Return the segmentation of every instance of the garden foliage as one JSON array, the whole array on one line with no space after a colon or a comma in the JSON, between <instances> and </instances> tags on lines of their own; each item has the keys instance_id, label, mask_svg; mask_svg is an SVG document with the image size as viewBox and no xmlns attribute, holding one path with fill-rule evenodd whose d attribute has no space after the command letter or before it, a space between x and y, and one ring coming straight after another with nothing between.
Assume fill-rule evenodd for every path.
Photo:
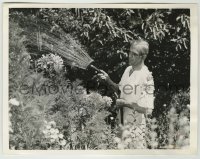
<instances>
[{"instance_id":1,"label":"garden foliage","mask_svg":"<svg viewBox=\"0 0 200 159\"><path fill-rule=\"evenodd\" d=\"M107 123L107 118L110 114L109 110L114 101L105 94L103 96L100 92L88 90L85 86L87 81L90 81L85 71L67 66L63 58L54 54L29 45L27 47L26 26L26 18L39 18L52 26L50 32L57 31L61 29L73 36L95 61L95 65L107 72L115 82L119 81L124 70L127 65L128 51L130 41L139 38L144 38L149 42L150 46L149 56L145 62L153 73L155 85L155 108L151 117L147 118L147 130L146 141L149 148L183 148L189 146L190 118L190 95L189 91L190 81L190 27L189 10L167 9L102 9L98 8L94 9L57 9L52 8L50 9L16 9L10 10L9 33L9 127L9 135L10 149L57 149L61 150L66 149L74 150L81 149L130 149L138 147L139 138L137 132L134 132L134 125L127 125L111 128L111 125Z\"/></svg>"}]
</instances>

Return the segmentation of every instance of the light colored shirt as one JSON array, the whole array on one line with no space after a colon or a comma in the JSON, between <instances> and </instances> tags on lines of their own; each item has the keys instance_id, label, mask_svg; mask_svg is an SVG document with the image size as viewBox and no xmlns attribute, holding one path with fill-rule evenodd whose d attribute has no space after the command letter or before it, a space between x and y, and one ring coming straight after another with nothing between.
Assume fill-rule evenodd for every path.
<instances>
[{"instance_id":1,"label":"light colored shirt","mask_svg":"<svg viewBox=\"0 0 200 159\"><path fill-rule=\"evenodd\" d=\"M147 113L151 113L154 107L154 94L153 96L154 88L154 83L153 79L152 74L145 65L139 70L134 70L130 76L129 75L130 72L132 68L132 66L127 67L123 75L119 84L119 88L121 92L120 97L124 99L128 102L132 103L132 102L136 103L141 107L147 108ZM145 118L144 114L139 113L130 108L124 107L123 110L123 121L126 122L133 122L137 124L139 124L146 125ZM120 114L118 117L120 122L121 121L120 116Z\"/></svg>"}]
</instances>

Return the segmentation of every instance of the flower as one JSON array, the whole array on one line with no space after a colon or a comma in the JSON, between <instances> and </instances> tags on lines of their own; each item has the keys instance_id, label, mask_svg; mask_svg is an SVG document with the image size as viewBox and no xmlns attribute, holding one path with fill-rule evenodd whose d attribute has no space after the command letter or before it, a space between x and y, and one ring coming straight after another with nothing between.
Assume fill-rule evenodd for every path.
<instances>
[{"instance_id":1,"label":"flower","mask_svg":"<svg viewBox=\"0 0 200 159\"><path fill-rule=\"evenodd\" d=\"M157 125L151 125L151 129L153 129L153 130L157 128Z\"/></svg>"},{"instance_id":2,"label":"flower","mask_svg":"<svg viewBox=\"0 0 200 159\"><path fill-rule=\"evenodd\" d=\"M59 130L57 129L55 129L55 133L58 134L59 132Z\"/></svg>"},{"instance_id":3,"label":"flower","mask_svg":"<svg viewBox=\"0 0 200 159\"><path fill-rule=\"evenodd\" d=\"M181 118L180 117L179 122L180 126L186 125L188 121L188 118L185 116Z\"/></svg>"},{"instance_id":4,"label":"flower","mask_svg":"<svg viewBox=\"0 0 200 159\"><path fill-rule=\"evenodd\" d=\"M130 133L128 130L124 130L122 134L122 137L126 137L131 134Z\"/></svg>"},{"instance_id":5,"label":"flower","mask_svg":"<svg viewBox=\"0 0 200 159\"><path fill-rule=\"evenodd\" d=\"M66 145L66 140L62 139L64 140L61 140L59 144L63 146Z\"/></svg>"},{"instance_id":6,"label":"flower","mask_svg":"<svg viewBox=\"0 0 200 159\"><path fill-rule=\"evenodd\" d=\"M111 98L107 96L103 96L103 99L108 106L111 106L112 102L112 99Z\"/></svg>"},{"instance_id":7,"label":"flower","mask_svg":"<svg viewBox=\"0 0 200 159\"><path fill-rule=\"evenodd\" d=\"M58 135L56 134L52 134L50 137L53 139L57 139L58 137Z\"/></svg>"},{"instance_id":8,"label":"flower","mask_svg":"<svg viewBox=\"0 0 200 159\"><path fill-rule=\"evenodd\" d=\"M63 138L63 134L59 134L58 137L62 139Z\"/></svg>"},{"instance_id":9,"label":"flower","mask_svg":"<svg viewBox=\"0 0 200 159\"><path fill-rule=\"evenodd\" d=\"M110 117L111 120L114 120L114 117Z\"/></svg>"},{"instance_id":10,"label":"flower","mask_svg":"<svg viewBox=\"0 0 200 159\"><path fill-rule=\"evenodd\" d=\"M53 126L54 128L56 125L55 121L51 121L50 123L49 121L49 125Z\"/></svg>"},{"instance_id":11,"label":"flower","mask_svg":"<svg viewBox=\"0 0 200 159\"><path fill-rule=\"evenodd\" d=\"M118 145L118 149L124 149L125 147L125 145L121 143L119 144Z\"/></svg>"},{"instance_id":12,"label":"flower","mask_svg":"<svg viewBox=\"0 0 200 159\"><path fill-rule=\"evenodd\" d=\"M153 148L157 148L158 144L158 142L154 141L153 141L151 145Z\"/></svg>"},{"instance_id":13,"label":"flower","mask_svg":"<svg viewBox=\"0 0 200 159\"><path fill-rule=\"evenodd\" d=\"M190 131L190 126L185 126L184 128L184 132L187 133L191 132Z\"/></svg>"},{"instance_id":14,"label":"flower","mask_svg":"<svg viewBox=\"0 0 200 159\"><path fill-rule=\"evenodd\" d=\"M45 130L42 131L45 135L49 132L47 130Z\"/></svg>"},{"instance_id":15,"label":"flower","mask_svg":"<svg viewBox=\"0 0 200 159\"><path fill-rule=\"evenodd\" d=\"M172 107L170 110L170 114L175 114L176 113L176 109Z\"/></svg>"},{"instance_id":16,"label":"flower","mask_svg":"<svg viewBox=\"0 0 200 159\"><path fill-rule=\"evenodd\" d=\"M121 139L117 137L115 137L114 140L116 143L120 143L121 141Z\"/></svg>"},{"instance_id":17,"label":"flower","mask_svg":"<svg viewBox=\"0 0 200 159\"><path fill-rule=\"evenodd\" d=\"M53 139L50 139L50 142L53 142L51 143L55 142L55 139L51 138Z\"/></svg>"},{"instance_id":18,"label":"flower","mask_svg":"<svg viewBox=\"0 0 200 159\"><path fill-rule=\"evenodd\" d=\"M152 138L156 138L157 137L157 133L155 132L151 132L150 135Z\"/></svg>"},{"instance_id":19,"label":"flower","mask_svg":"<svg viewBox=\"0 0 200 159\"><path fill-rule=\"evenodd\" d=\"M38 67L43 68L41 69L46 69L48 65L52 65L53 67L56 72L60 72L62 70L63 66L63 60L60 56L52 54L52 53L46 55L42 55L42 57L37 60L38 64L37 62Z\"/></svg>"},{"instance_id":20,"label":"flower","mask_svg":"<svg viewBox=\"0 0 200 159\"><path fill-rule=\"evenodd\" d=\"M19 100L18 102L16 98L13 98L9 100L9 103L16 106L19 106L20 102L19 104Z\"/></svg>"},{"instance_id":21,"label":"flower","mask_svg":"<svg viewBox=\"0 0 200 159\"><path fill-rule=\"evenodd\" d=\"M130 138L126 138L124 141L125 144L131 143L132 141L132 139Z\"/></svg>"},{"instance_id":22,"label":"flower","mask_svg":"<svg viewBox=\"0 0 200 159\"><path fill-rule=\"evenodd\" d=\"M153 123L157 122L156 121L156 118L154 118L150 121Z\"/></svg>"},{"instance_id":23,"label":"flower","mask_svg":"<svg viewBox=\"0 0 200 159\"><path fill-rule=\"evenodd\" d=\"M46 125L46 129L51 129L51 126L50 125Z\"/></svg>"}]
</instances>

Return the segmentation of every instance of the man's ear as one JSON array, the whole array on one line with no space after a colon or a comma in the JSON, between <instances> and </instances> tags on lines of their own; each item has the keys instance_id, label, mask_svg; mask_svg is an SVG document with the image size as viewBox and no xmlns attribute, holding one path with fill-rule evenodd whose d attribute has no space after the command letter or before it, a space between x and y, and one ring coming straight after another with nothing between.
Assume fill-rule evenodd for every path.
<instances>
[{"instance_id":1,"label":"man's ear","mask_svg":"<svg viewBox=\"0 0 200 159\"><path fill-rule=\"evenodd\" d=\"M146 54L142 56L142 59L145 60L147 56Z\"/></svg>"}]
</instances>

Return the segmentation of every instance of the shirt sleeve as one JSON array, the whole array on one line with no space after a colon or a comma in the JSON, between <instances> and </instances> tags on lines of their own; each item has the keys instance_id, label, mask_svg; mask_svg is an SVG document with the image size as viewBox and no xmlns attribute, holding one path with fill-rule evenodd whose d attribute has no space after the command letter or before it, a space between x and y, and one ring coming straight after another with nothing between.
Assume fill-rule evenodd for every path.
<instances>
[{"instance_id":1,"label":"shirt sleeve","mask_svg":"<svg viewBox=\"0 0 200 159\"><path fill-rule=\"evenodd\" d=\"M123 83L125 79L125 77L129 69L129 67L127 67L124 72L118 85L119 86L119 90L122 91L123 87Z\"/></svg>"},{"instance_id":2,"label":"shirt sleeve","mask_svg":"<svg viewBox=\"0 0 200 159\"><path fill-rule=\"evenodd\" d=\"M142 91L141 96L137 102L137 104L141 107L147 108L147 113L150 114L151 114L151 113L154 108L154 90L155 90L154 86L154 82L153 78L152 73L149 73L146 79L146 83L142 86Z\"/></svg>"}]
</instances>

